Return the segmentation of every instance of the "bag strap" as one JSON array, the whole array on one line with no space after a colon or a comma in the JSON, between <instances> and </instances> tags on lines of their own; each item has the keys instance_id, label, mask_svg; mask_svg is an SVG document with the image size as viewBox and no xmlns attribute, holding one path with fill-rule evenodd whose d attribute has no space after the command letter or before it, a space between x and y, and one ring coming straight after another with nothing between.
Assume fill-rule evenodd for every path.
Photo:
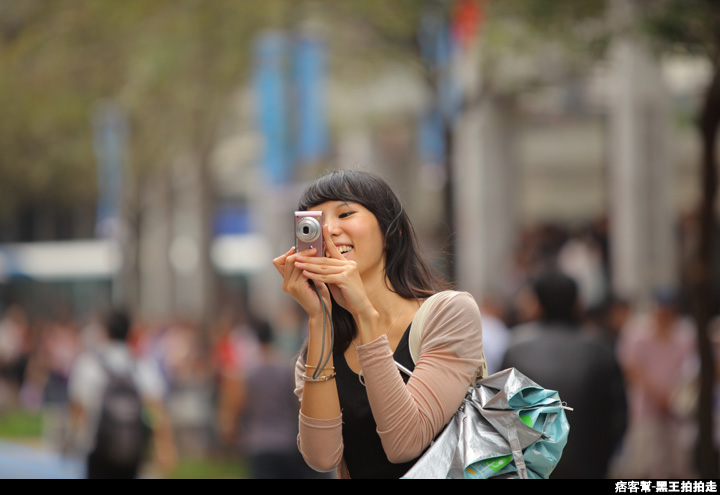
<instances>
[{"instance_id":1,"label":"bag strap","mask_svg":"<svg viewBox=\"0 0 720 495\"><path fill-rule=\"evenodd\" d=\"M109 379L115 378L116 379L121 378L135 380L137 365L136 360L130 355L130 364L129 369L124 372L119 372L113 369L108 362L106 356L100 351L95 351L94 355L96 359L105 373L106 377Z\"/></svg>"},{"instance_id":2,"label":"bag strap","mask_svg":"<svg viewBox=\"0 0 720 495\"><path fill-rule=\"evenodd\" d=\"M428 315L438 300L447 294L455 291L445 290L434 294L425 300L418 310L412 322L409 337L409 349L413 363L417 363L420 357L420 347L426 319ZM487 366L483 350L483 363L472 379L471 387L479 380L488 376Z\"/></svg>"},{"instance_id":3,"label":"bag strap","mask_svg":"<svg viewBox=\"0 0 720 495\"><path fill-rule=\"evenodd\" d=\"M525 461L522 447L519 439L517 427L513 425L508 427L507 434L509 443L512 449L512 455L515 462L518 475L520 479L528 479L527 465Z\"/></svg>"},{"instance_id":4,"label":"bag strap","mask_svg":"<svg viewBox=\"0 0 720 495\"><path fill-rule=\"evenodd\" d=\"M409 348L413 363L417 363L420 356L420 345L426 319L430 311L441 295L448 293L449 291L443 291L432 295L423 302L412 321L409 337Z\"/></svg>"}]
</instances>

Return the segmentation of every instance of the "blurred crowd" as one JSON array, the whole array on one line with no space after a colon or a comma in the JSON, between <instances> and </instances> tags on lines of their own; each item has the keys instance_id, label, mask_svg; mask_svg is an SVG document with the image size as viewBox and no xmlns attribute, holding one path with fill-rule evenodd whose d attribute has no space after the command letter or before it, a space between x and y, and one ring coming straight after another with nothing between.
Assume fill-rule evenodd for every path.
<instances>
[{"instance_id":1,"label":"blurred crowd","mask_svg":"<svg viewBox=\"0 0 720 495\"><path fill-rule=\"evenodd\" d=\"M574 411L568 414L571 430L564 456L555 472L558 477L669 478L692 478L697 476L697 414L700 364L697 343L697 328L689 310L689 301L682 267L690 254L693 224L689 216L680 228L680 283L672 287L655 287L649 299L641 301L626 300L613 293L607 221L602 219L579 228L545 225L526 231L516 255L515 263L501 289L482 302L484 344L490 374L512 365L546 388L555 389ZM716 323L710 327L710 336L715 353L716 379L720 376L720 326ZM715 421L720 427L720 388L716 384ZM715 445L720 447L720 435L715 426Z\"/></svg>"},{"instance_id":2,"label":"blurred crowd","mask_svg":"<svg viewBox=\"0 0 720 495\"><path fill-rule=\"evenodd\" d=\"M306 467L296 447L298 405L294 395L293 355L286 350L287 344L278 345L275 332L269 323L242 314L220 318L210 336L204 335L198 326L183 318L157 323L134 320L127 343L137 361L158 370L163 382L164 406L171 423L175 458L236 460L246 467L250 476L262 478L303 478L320 476ZM91 321L81 323L57 316L42 320L31 319L20 305L12 305L6 309L0 323L0 422L4 413L19 409L42 414L44 446L67 455L84 455L79 451L74 453L70 386L76 365L82 355L101 350L108 341L101 314ZM168 476L175 466L170 465L153 472L150 465L152 475ZM295 337L299 343L302 336L298 333Z\"/></svg>"},{"instance_id":3,"label":"blurred crowd","mask_svg":"<svg viewBox=\"0 0 720 495\"><path fill-rule=\"evenodd\" d=\"M522 358L517 368L548 389L557 381L561 396L574 410L568 414L572 439L611 437L611 445L572 445L581 451L607 450L600 460L588 455L584 463L597 463L602 476L636 478L696 477L693 459L697 431L695 416L698 368L695 325L685 310L682 291L660 288L651 302L638 307L611 294L606 223L600 221L576 230L546 225L524 233L513 266L501 288L479 301L483 316L485 350L490 374L507 365L511 356L522 355L517 347L557 341L545 337L533 342L533 335L553 335L559 339L553 349L532 346L534 359ZM158 367L165 383L165 403L173 429L173 439L179 455L218 455L244 462L256 478L318 477L306 468L296 449L298 405L293 393L293 353L301 344L305 324L300 314L287 315L296 343L279 345L274 324L237 310L221 317L208 337L190 321L134 322L129 344L136 358L151 361ZM83 351L102 345L104 335L99 321L80 322L58 313L43 320L27 315L20 304L5 307L0 324L0 413L17 408L43 412L46 444L62 448L68 434L68 382L74 363ZM546 271L562 274L574 284L573 297L561 297L562 284L540 286L533 282ZM609 410L618 421L588 411L582 406L596 400ZM558 359L551 354L557 351L590 356L582 359ZM607 394L601 390L611 379L595 379L610 376L616 368L619 378ZM572 303L571 308L562 308L562 301ZM594 431L584 438L582 428ZM717 334L713 342L720 351Z\"/></svg>"}]
</instances>

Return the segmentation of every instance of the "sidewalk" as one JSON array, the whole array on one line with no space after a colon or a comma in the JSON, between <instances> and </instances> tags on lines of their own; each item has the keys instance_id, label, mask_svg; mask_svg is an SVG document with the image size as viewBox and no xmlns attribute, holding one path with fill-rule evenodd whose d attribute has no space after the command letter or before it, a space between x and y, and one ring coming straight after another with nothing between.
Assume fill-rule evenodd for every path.
<instances>
[{"instance_id":1,"label":"sidewalk","mask_svg":"<svg viewBox=\"0 0 720 495\"><path fill-rule=\"evenodd\" d=\"M73 459L63 457L57 453L22 444L0 440L0 479L84 479L84 466L80 463Z\"/></svg>"}]
</instances>

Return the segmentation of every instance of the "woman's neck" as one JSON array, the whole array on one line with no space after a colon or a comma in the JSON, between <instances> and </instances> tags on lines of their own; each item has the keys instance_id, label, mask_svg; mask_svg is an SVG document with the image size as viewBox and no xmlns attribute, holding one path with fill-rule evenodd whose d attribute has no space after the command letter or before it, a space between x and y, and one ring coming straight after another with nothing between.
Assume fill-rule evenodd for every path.
<instances>
[{"instance_id":1,"label":"woman's neck","mask_svg":"<svg viewBox=\"0 0 720 495\"><path fill-rule=\"evenodd\" d=\"M394 291L389 281L383 276L374 278L371 282L365 282L365 287L370 301L372 305L378 313L380 324L390 324L397 316L400 307L407 302L404 298Z\"/></svg>"}]
</instances>

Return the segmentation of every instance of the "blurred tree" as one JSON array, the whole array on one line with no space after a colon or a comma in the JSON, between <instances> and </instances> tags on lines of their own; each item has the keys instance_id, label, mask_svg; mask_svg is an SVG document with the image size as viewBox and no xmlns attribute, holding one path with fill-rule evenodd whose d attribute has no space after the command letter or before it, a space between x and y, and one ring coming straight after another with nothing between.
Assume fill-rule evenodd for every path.
<instances>
[{"instance_id":1,"label":"blurred tree","mask_svg":"<svg viewBox=\"0 0 720 495\"><path fill-rule=\"evenodd\" d=\"M79 20L77 15L69 12L62 16L60 3L35 1L21 2L6 0L0 2L0 60L4 77L0 83L0 100L4 113L0 121L0 189L1 193L0 212L8 215L20 202L38 200L49 197L70 201L86 197L92 198L95 193L95 182L79 179L93 172L91 157L92 149L88 131L88 115L86 108L98 94L93 90L94 80L107 74L96 71L85 71L72 62L77 55L76 50L87 51L93 49L88 46L77 46L83 35L72 31ZM61 50L56 43L61 39L65 39L71 50Z\"/></svg>"},{"instance_id":2,"label":"blurred tree","mask_svg":"<svg viewBox=\"0 0 720 495\"><path fill-rule=\"evenodd\" d=\"M125 111L131 124L125 187L126 256L131 262L124 292L132 308L137 293L137 234L143 211L142 198L147 194L148 178L168 168L179 155L189 156L197 168L204 230L200 245L206 313L211 314L212 273L209 256L212 186L208 169L210 152L218 137L218 129L228 110L234 91L243 83L249 68L249 47L257 31L283 23L286 2L170 0L141 1L79 0L70 3L56 0L0 0L0 103L3 107L0 132L0 214L10 215L21 204L36 203L46 198L72 203L96 204L97 196L97 169L92 140L91 114L97 102L109 99Z\"/></svg>"},{"instance_id":3,"label":"blurred tree","mask_svg":"<svg viewBox=\"0 0 720 495\"><path fill-rule=\"evenodd\" d=\"M698 210L700 222L700 235L697 253L690 271L692 308L699 327L698 337L701 362L701 381L699 403L698 467L702 478L717 478L720 470L713 432L713 415L715 366L710 333L710 320L720 314L720 299L714 274L718 273L717 238L718 221L716 207L718 180L718 132L720 128L720 3L716 0L665 0L649 6L647 28L659 49L667 52L702 56L708 61L711 71L706 91L701 100L696 121L702 145L701 167L699 181L702 194Z\"/></svg>"}]
</instances>

